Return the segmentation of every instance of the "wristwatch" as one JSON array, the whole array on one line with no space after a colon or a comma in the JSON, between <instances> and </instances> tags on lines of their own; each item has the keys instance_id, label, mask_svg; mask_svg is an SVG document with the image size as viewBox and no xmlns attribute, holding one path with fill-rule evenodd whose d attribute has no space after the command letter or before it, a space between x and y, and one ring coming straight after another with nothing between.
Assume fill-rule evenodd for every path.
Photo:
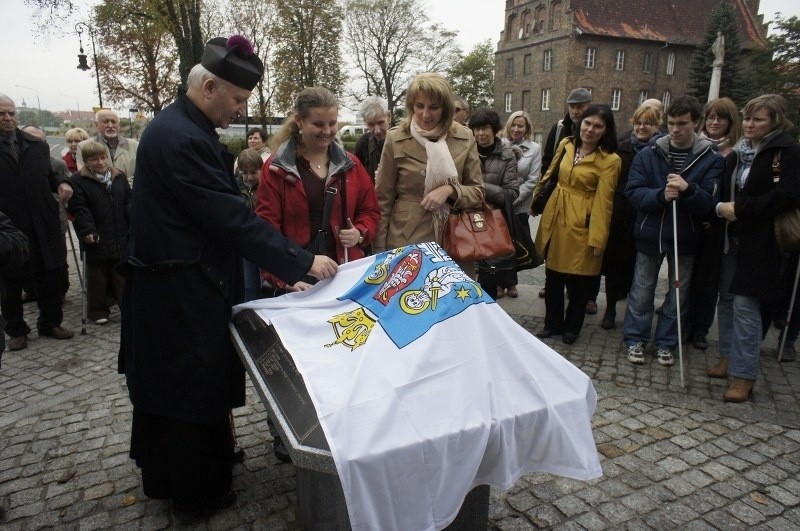
<instances>
[{"instance_id":1,"label":"wristwatch","mask_svg":"<svg viewBox=\"0 0 800 531\"><path fill-rule=\"evenodd\" d=\"M360 245L361 244L365 241L364 240L363 233L362 235L359 231L359 238L357 243Z\"/></svg>"}]
</instances>

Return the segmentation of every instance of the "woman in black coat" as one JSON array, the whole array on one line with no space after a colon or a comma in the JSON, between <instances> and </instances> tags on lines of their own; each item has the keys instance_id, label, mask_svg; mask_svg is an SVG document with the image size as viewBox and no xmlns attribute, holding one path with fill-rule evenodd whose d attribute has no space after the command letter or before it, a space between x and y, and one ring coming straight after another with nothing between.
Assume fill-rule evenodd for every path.
<instances>
[{"instance_id":1,"label":"woman in black coat","mask_svg":"<svg viewBox=\"0 0 800 531\"><path fill-rule=\"evenodd\" d=\"M616 313L616 302L626 297L631 286L636 256L635 244L633 236L636 212L624 194L628 179L628 174L633 160L637 153L647 146L650 140L659 135L662 116L661 110L648 106L640 106L634 113L631 120L633 127L631 134L627 139L620 141L616 152L621 159L622 163L613 202L613 210L607 247L603 257L601 273L605 278L607 307L601 323L601 327L608 330L614 328Z\"/></svg>"},{"instance_id":2,"label":"woman in black coat","mask_svg":"<svg viewBox=\"0 0 800 531\"><path fill-rule=\"evenodd\" d=\"M751 100L744 108L744 137L736 146L722 183L722 201L716 207L717 214L725 220L723 227L722 258L718 312L720 362L707 372L711 377L732 378L723 399L730 402L742 402L748 399L759 373L759 355L762 338L761 307L780 299L782 292L780 279L782 256L774 234L775 217L800 206L800 146L787 132L792 126L786 115L788 106L781 95L767 94Z\"/></svg>"}]
</instances>

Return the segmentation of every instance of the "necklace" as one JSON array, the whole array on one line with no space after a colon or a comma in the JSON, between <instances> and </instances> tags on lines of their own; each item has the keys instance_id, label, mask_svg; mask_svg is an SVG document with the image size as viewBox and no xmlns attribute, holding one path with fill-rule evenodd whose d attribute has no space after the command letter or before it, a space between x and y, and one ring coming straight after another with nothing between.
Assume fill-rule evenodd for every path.
<instances>
[{"instance_id":1,"label":"necklace","mask_svg":"<svg viewBox=\"0 0 800 531\"><path fill-rule=\"evenodd\" d=\"M596 149L593 149L589 151L584 154L580 148L577 152L576 150L575 156L573 161L573 165L577 165L584 158L593 152Z\"/></svg>"}]
</instances>

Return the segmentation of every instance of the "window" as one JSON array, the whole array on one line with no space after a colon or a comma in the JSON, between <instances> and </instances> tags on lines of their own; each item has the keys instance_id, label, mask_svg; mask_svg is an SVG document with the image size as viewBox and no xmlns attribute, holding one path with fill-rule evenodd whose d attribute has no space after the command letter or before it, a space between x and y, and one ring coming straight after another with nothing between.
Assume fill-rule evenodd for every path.
<instances>
[{"instance_id":1,"label":"window","mask_svg":"<svg viewBox=\"0 0 800 531\"><path fill-rule=\"evenodd\" d=\"M530 91L528 90L523 90L522 93L522 110L527 112L531 110L530 107Z\"/></svg>"},{"instance_id":2,"label":"window","mask_svg":"<svg viewBox=\"0 0 800 531\"><path fill-rule=\"evenodd\" d=\"M641 105L644 101L648 99L648 91L645 89L643 89L639 91L638 100L638 105Z\"/></svg>"},{"instance_id":3,"label":"window","mask_svg":"<svg viewBox=\"0 0 800 531\"><path fill-rule=\"evenodd\" d=\"M543 140L543 133L539 132L533 134L533 141L538 144L541 145Z\"/></svg>"},{"instance_id":4,"label":"window","mask_svg":"<svg viewBox=\"0 0 800 531\"><path fill-rule=\"evenodd\" d=\"M552 61L553 53L552 49L549 49L544 51L544 55L543 68L544 71L550 71L552 68Z\"/></svg>"},{"instance_id":5,"label":"window","mask_svg":"<svg viewBox=\"0 0 800 531\"><path fill-rule=\"evenodd\" d=\"M665 90L662 96L662 105L664 109L668 109L671 101L671 94L669 90Z\"/></svg>"},{"instance_id":6,"label":"window","mask_svg":"<svg viewBox=\"0 0 800 531\"><path fill-rule=\"evenodd\" d=\"M644 56L643 62L642 73L651 73L653 65L653 53L646 53Z\"/></svg>"},{"instance_id":7,"label":"window","mask_svg":"<svg viewBox=\"0 0 800 531\"><path fill-rule=\"evenodd\" d=\"M517 15L513 14L508 17L506 26L505 35L507 40L511 40L512 36L514 33L514 27L516 23Z\"/></svg>"},{"instance_id":8,"label":"window","mask_svg":"<svg viewBox=\"0 0 800 531\"><path fill-rule=\"evenodd\" d=\"M531 70L532 54L526 54L523 58L523 74L527 75L531 74Z\"/></svg>"},{"instance_id":9,"label":"window","mask_svg":"<svg viewBox=\"0 0 800 531\"><path fill-rule=\"evenodd\" d=\"M505 76L508 77L513 77L514 73L514 59L515 58L511 57L506 59Z\"/></svg>"},{"instance_id":10,"label":"window","mask_svg":"<svg viewBox=\"0 0 800 531\"><path fill-rule=\"evenodd\" d=\"M675 69L675 56L674 52L670 52L668 55L667 59L666 70L666 75L674 75Z\"/></svg>"},{"instance_id":11,"label":"window","mask_svg":"<svg viewBox=\"0 0 800 531\"><path fill-rule=\"evenodd\" d=\"M505 93L504 98L504 112L508 113L512 112L512 93L508 92L510 93Z\"/></svg>"},{"instance_id":12,"label":"window","mask_svg":"<svg viewBox=\"0 0 800 531\"><path fill-rule=\"evenodd\" d=\"M595 69L595 64L596 48L591 47L587 47L585 54L585 68Z\"/></svg>"},{"instance_id":13,"label":"window","mask_svg":"<svg viewBox=\"0 0 800 531\"><path fill-rule=\"evenodd\" d=\"M543 89L542 92L541 110L544 111L548 111L550 108L550 90L549 88L547 89Z\"/></svg>"},{"instance_id":14,"label":"window","mask_svg":"<svg viewBox=\"0 0 800 531\"><path fill-rule=\"evenodd\" d=\"M536 19L535 23L534 32L537 33L541 33L545 30L546 12L544 6L540 6L535 13L535 19Z\"/></svg>"},{"instance_id":15,"label":"window","mask_svg":"<svg viewBox=\"0 0 800 531\"><path fill-rule=\"evenodd\" d=\"M551 31L559 30L561 26L561 17L563 13L563 9L560 2L556 1L551 4L550 9L550 27Z\"/></svg>"},{"instance_id":16,"label":"window","mask_svg":"<svg viewBox=\"0 0 800 531\"><path fill-rule=\"evenodd\" d=\"M615 56L614 69L618 71L624 70L624 64L625 54L624 50L618 50Z\"/></svg>"},{"instance_id":17,"label":"window","mask_svg":"<svg viewBox=\"0 0 800 531\"><path fill-rule=\"evenodd\" d=\"M622 89L612 89L612 96L611 109L615 111L619 110L621 101Z\"/></svg>"}]
</instances>

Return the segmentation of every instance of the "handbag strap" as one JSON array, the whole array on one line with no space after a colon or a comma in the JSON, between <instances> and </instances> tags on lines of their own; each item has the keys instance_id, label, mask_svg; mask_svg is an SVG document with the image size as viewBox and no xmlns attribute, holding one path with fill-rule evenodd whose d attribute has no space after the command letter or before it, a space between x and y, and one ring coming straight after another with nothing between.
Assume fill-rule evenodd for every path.
<instances>
[{"instance_id":1,"label":"handbag strap","mask_svg":"<svg viewBox=\"0 0 800 531\"><path fill-rule=\"evenodd\" d=\"M332 211L333 200L337 194L337 189L333 186L329 186L325 192L325 199L321 219L320 232L327 233Z\"/></svg>"}]
</instances>

